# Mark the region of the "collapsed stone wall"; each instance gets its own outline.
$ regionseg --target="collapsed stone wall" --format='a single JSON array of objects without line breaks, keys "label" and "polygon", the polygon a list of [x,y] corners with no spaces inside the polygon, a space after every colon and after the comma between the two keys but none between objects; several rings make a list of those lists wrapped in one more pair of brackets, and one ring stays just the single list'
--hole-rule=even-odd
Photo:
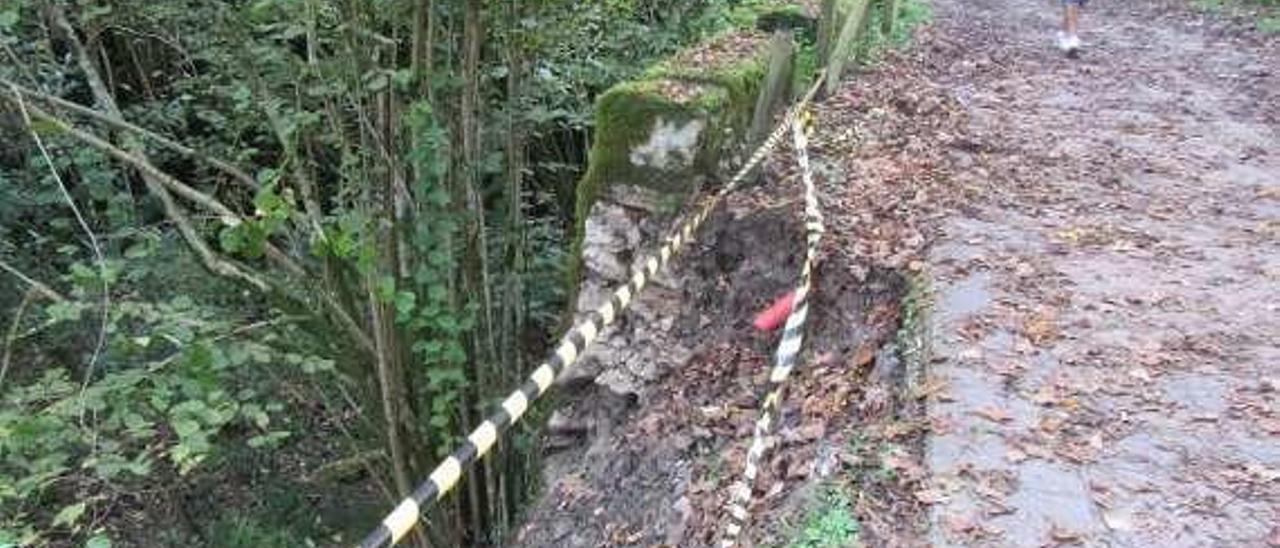
[{"label": "collapsed stone wall", "polygon": [[[772,58],[783,55],[789,68],[794,50],[790,31],[770,36],[752,29],[728,33],[677,55],[645,72],[639,79],[614,87],[599,98],[595,115],[597,127],[587,172],[578,189],[578,233],[574,274],[576,314],[585,314],[607,299],[611,290],[630,279],[632,265],[656,250],[671,223],[706,183],[728,167],[760,132],[752,125],[778,109],[792,93],[789,72],[785,86],[769,85]],[[646,386],[692,357],[690,329],[697,329],[696,310],[690,312],[687,288],[705,285],[687,278],[700,274],[675,267],[656,276],[620,322],[604,333],[583,359],[560,380],[564,383],[594,382],[615,394],[644,398]]]}]

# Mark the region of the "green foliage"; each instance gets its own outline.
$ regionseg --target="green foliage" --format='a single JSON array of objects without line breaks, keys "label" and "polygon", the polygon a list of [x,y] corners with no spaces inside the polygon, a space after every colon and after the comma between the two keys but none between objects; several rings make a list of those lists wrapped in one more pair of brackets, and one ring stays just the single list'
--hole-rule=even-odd
[{"label": "green foliage", "polygon": [[794,534],[788,544],[788,548],[843,548],[856,544],[861,525],[853,514],[851,501],[846,493],[838,487],[829,487],[821,493],[815,505],[807,511],[803,524]]},{"label": "green foliage", "polygon": [[209,546],[216,548],[286,548],[298,546],[298,539],[292,536],[289,531],[277,529],[264,524],[259,520],[246,516],[241,515],[227,518],[223,518],[213,523],[208,529]]},{"label": "green foliage", "polygon": [[435,440],[438,455],[447,454],[453,433],[457,430],[456,411],[468,381],[464,366],[468,356],[463,343],[463,335],[472,325],[474,314],[457,302],[449,289],[456,264],[453,242],[457,239],[460,221],[444,183],[449,150],[443,129],[437,123],[429,103],[415,103],[410,113],[409,126],[416,140],[409,156],[418,175],[413,193],[421,199],[416,205],[417,220],[411,240],[417,255],[426,259],[414,266],[409,290],[396,291],[391,299],[395,304],[397,320],[415,334],[412,350],[421,367],[417,371],[425,380],[428,415],[428,437]]},{"label": "green foliage", "polygon": [[[108,258],[99,266],[84,243],[85,236],[7,100],[0,102],[0,123],[9,139],[0,140],[0,257],[69,297],[65,302],[33,301],[22,316],[0,402],[0,544],[129,544],[126,515],[154,519],[159,502],[130,494],[191,489],[191,484],[248,481],[228,471],[251,467],[265,454],[288,453],[326,436],[297,426],[319,410],[290,404],[300,390],[352,394],[358,409],[380,410],[369,357],[326,305],[336,302],[366,331],[371,309],[394,310],[395,355],[407,363],[418,445],[443,452],[458,432],[458,416],[507,386],[478,386],[476,369],[498,367],[472,361],[479,320],[495,312],[458,290],[466,256],[495,257],[499,246],[475,250],[477,235],[462,231],[484,213],[489,242],[518,241],[525,264],[493,277],[495,285],[518,278],[526,290],[511,306],[528,320],[524,332],[511,334],[525,352],[537,351],[564,307],[568,216],[553,211],[578,179],[595,96],[661,57],[747,19],[731,0],[668,0],[552,1],[529,4],[483,3],[476,166],[459,159],[463,2],[434,2],[434,65],[415,72],[409,63],[415,2],[358,0],[150,1],[58,2],[80,37],[90,37],[108,87],[127,120],[198,151],[194,157],[142,138],[149,163],[240,213],[245,220],[231,228],[192,200],[175,195],[195,234],[182,234],[133,169],[68,136],[38,125],[56,166]],[[0,2],[0,77],[85,105],[93,105],[91,90],[63,33],[51,30],[51,3],[30,0]],[[298,520],[265,514],[209,514],[174,538],[198,536],[218,545],[290,545],[275,522]],[[527,166],[518,239],[505,240],[508,123],[525,133]],[[376,410],[353,425],[342,448],[327,446],[271,472],[286,475],[345,449],[364,451],[383,442]],[[273,282],[268,294],[207,271],[183,238],[200,238],[224,260]],[[88,371],[102,311],[98,293],[103,275],[113,283],[105,350]],[[122,146],[126,131],[59,110],[74,126]],[[508,45],[524,59],[519,97],[508,97]],[[25,290],[0,275],[0,311],[16,310]],[[239,184],[204,157],[220,158],[254,175],[258,187]],[[268,242],[298,264],[303,273],[280,267],[265,256]],[[461,192],[474,179],[480,211]],[[512,441],[525,457],[537,447]]]},{"label": "green foliage", "polygon": [[263,255],[267,241],[281,229],[285,223],[294,213],[296,208],[287,192],[283,197],[278,193],[272,180],[259,191],[253,202],[254,206],[254,217],[233,227],[225,227],[220,234],[220,242],[224,251],[250,258],[258,258]]},{"label": "green foliage", "polygon": [[[277,423],[284,406],[272,397],[259,372],[268,367],[315,375],[333,371],[333,361],[278,349],[272,335],[249,341],[234,337],[236,323],[221,309],[199,304],[185,294],[167,298],[157,294],[154,299],[117,298],[110,309],[107,344],[93,375],[86,383],[80,362],[88,353],[70,353],[68,365],[15,366],[0,396],[0,523],[0,533],[29,542],[88,534],[89,517],[106,509],[123,489],[173,474],[188,475],[219,453],[219,443],[230,435],[253,448],[275,448],[291,434]],[[93,339],[89,334],[98,329],[95,292],[97,271],[75,262],[64,277],[80,298],[39,307],[25,318],[27,339],[56,340],[66,337]],[[138,272],[129,266],[150,260],[149,239],[128,248],[129,261],[113,261],[108,276]],[[134,275],[115,288],[122,292],[147,277]],[[106,536],[93,536],[99,546],[110,541]]]}]

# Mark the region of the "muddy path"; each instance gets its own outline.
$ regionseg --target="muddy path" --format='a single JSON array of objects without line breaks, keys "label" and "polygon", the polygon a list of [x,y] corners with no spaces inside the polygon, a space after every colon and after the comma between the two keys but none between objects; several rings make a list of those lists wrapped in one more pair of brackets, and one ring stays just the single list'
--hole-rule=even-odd
[{"label": "muddy path", "polygon": [[1170,2],[1098,2],[1085,13],[1083,58],[1070,62],[1051,49],[1056,13],[1044,3],[1007,0],[938,0],[939,40],[931,46],[953,60],[934,73],[967,108],[972,146],[955,152],[955,184],[974,198],[966,209],[945,219],[927,260],[937,296],[932,318],[929,414],[932,428],[925,450],[930,474],[930,545],[1280,546],[1280,243],[1280,50],[1277,40],[1193,14]]}]

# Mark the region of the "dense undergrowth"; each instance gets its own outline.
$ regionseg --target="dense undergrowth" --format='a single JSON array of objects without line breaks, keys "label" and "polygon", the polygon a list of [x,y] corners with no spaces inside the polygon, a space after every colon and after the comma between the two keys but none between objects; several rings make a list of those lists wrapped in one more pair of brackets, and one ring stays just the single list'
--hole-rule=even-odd
[{"label": "dense undergrowth", "polygon": [[[0,545],[88,545],[306,546],[350,543],[492,403],[520,377],[547,342],[564,306],[564,257],[573,216],[573,187],[582,173],[595,95],[679,48],[750,20],[752,2],[641,0],[578,2],[325,0],[50,2],[15,0],[0,7],[0,308]],[[432,518],[435,542],[475,545],[497,542],[538,482],[530,431],[518,430]]]}]

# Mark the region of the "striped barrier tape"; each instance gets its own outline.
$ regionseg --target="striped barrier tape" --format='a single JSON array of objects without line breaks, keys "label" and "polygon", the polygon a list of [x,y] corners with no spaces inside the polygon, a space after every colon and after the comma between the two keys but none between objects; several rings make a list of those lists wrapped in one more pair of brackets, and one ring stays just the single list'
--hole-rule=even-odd
[{"label": "striped barrier tape", "polygon": [[805,222],[807,245],[799,283],[795,289],[791,308],[775,356],[775,364],[770,374],[768,391],[761,406],[760,415],[753,428],[753,438],[748,450],[742,478],[731,486],[728,522],[721,544],[722,548],[730,548],[735,546],[749,519],[749,507],[755,482],[767,447],[766,442],[780,409],[785,384],[795,364],[803,343],[803,330],[809,310],[809,295],[812,284],[812,272],[824,226],[807,153],[807,138],[803,126],[813,119],[806,110],[791,125],[796,158],[800,168],[805,191]]},{"label": "striped barrier tape", "polygon": [[782,121],[721,190],[667,238],[658,253],[638,263],[629,282],[615,289],[609,300],[593,311],[564,336],[551,357],[539,366],[523,384],[516,390],[442,462],[431,472],[427,480],[421,484],[390,513],[359,544],[359,548],[373,548],[397,544],[418,523],[423,506],[441,499],[457,484],[466,466],[482,457],[493,447],[499,435],[521,418],[531,403],[547,391],[557,376],[573,365],[594,340],[625,311],[648,282],[680,252],[723,197],[738,187],[781,141],[799,111],[812,99],[823,79],[820,75],[813,86],[800,102],[787,111]]}]

